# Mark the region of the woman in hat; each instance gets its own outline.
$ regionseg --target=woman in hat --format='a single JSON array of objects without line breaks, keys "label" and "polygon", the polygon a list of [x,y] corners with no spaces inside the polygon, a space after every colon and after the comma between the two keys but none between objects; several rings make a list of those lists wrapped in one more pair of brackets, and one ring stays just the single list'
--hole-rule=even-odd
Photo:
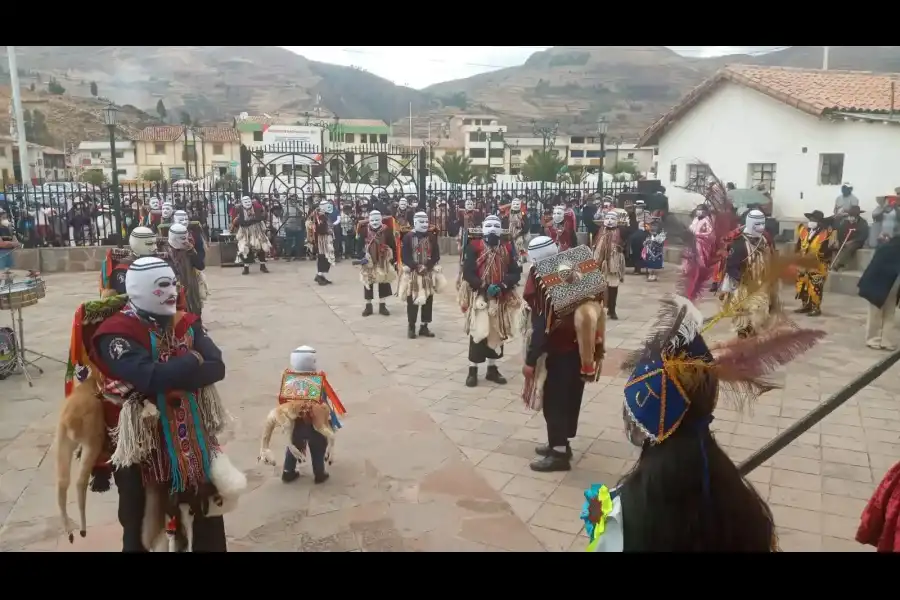
[{"label": "woman in hat", "polygon": [[814,317],[820,316],[825,284],[830,266],[835,253],[839,249],[839,245],[832,218],[826,218],[821,210],[816,210],[811,213],[804,213],[809,222],[798,226],[796,240],[795,251],[802,256],[815,256],[820,264],[814,269],[802,269],[798,271],[796,283],[796,298],[800,300],[803,304],[794,312]]},{"label": "woman in hat", "polygon": [[836,272],[845,269],[858,250],[866,244],[869,234],[869,225],[861,215],[864,211],[857,206],[851,206],[848,210],[846,215],[837,226],[837,238],[840,244],[839,250],[832,269]]},{"label": "woman in hat", "polygon": [[589,540],[588,550],[603,552],[777,552],[777,540],[773,516],[767,504],[717,442],[710,428],[720,394],[727,393],[748,400],[775,387],[765,379],[775,368],[811,347],[825,333],[798,329],[788,324],[767,334],[766,345],[752,339],[734,339],[711,349],[702,337],[703,315],[686,297],[676,296],[665,299],[651,338],[622,365],[633,372],[625,385],[623,412],[626,437],[642,450],[634,467],[614,489],[596,483],[584,493],[587,499],[582,515]]}]

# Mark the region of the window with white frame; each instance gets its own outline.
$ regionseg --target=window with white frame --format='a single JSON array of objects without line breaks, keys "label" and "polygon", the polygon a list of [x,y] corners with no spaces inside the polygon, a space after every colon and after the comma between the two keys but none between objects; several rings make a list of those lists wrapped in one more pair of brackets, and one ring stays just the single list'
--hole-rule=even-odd
[{"label": "window with white frame", "polygon": [[702,164],[689,164],[687,167],[687,178],[685,187],[690,190],[699,193],[704,193],[707,189],[707,181],[711,173],[708,165]]},{"label": "window with white frame", "polygon": [[776,177],[777,169],[777,165],[773,163],[752,163],[748,165],[748,188],[755,189],[762,185],[764,190],[771,193],[775,190]]}]

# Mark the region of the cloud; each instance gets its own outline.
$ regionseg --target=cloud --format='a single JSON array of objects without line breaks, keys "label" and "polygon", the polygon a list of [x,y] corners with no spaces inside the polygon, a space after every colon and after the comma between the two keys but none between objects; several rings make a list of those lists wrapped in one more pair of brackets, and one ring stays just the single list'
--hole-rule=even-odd
[{"label": "cloud", "polygon": [[[441,82],[470,77],[481,73],[523,64],[531,54],[550,47],[524,46],[410,46],[401,47],[389,46],[351,46],[347,47],[325,46],[285,46],[284,48],[311,60],[347,66],[357,66],[397,84],[419,89]],[[726,54],[763,51],[774,47],[686,46],[668,47],[685,56],[716,56]]]}]

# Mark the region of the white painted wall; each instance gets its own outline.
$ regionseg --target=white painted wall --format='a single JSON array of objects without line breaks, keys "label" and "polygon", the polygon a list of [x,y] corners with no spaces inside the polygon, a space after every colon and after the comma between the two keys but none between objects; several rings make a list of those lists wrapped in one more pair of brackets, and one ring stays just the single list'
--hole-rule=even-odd
[{"label": "white painted wall", "polygon": [[[832,213],[835,198],[840,194],[840,185],[819,185],[820,153],[841,153],[845,154],[842,181],[850,181],[863,209],[871,213],[876,206],[875,197],[882,196],[900,184],[900,175],[896,167],[900,162],[900,126],[877,123],[821,120],[748,88],[732,83],[725,83],[677,121],[664,133],[659,144],[658,177],[667,188],[671,211],[690,211],[703,198],[678,188],[687,184],[688,163],[707,162],[723,182],[734,182],[739,189],[749,185],[748,165],[754,163],[774,163],[778,167],[773,195],[775,217],[802,221],[803,214],[819,208],[827,215]],[[677,164],[677,181],[670,181],[670,166]]]}]

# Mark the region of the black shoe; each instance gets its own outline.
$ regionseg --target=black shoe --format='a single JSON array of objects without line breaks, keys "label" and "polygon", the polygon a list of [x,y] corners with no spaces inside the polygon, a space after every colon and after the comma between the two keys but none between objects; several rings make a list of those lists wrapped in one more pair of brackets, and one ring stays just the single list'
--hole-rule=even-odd
[{"label": "black shoe", "polygon": [[328,285],[330,282],[322,276],[318,276],[320,277],[317,277],[317,281],[318,285],[323,286]]},{"label": "black shoe", "polygon": [[618,320],[618,317],[615,311],[608,311],[608,318],[611,320]]},{"label": "black shoe", "polygon": [[796,314],[804,314],[808,313],[812,311],[812,308],[808,306],[804,306],[800,308],[793,311]]},{"label": "black shoe", "polygon": [[323,276],[322,279],[323,285],[329,285],[333,284],[333,282]]},{"label": "black shoe", "polygon": [[314,279],[315,282],[321,285],[322,283],[323,278],[322,276],[317,274]]},{"label": "black shoe", "polygon": [[269,273],[269,271],[266,264],[265,263],[261,263],[260,266],[260,272],[265,273]]},{"label": "black shoe", "polygon": [[379,309],[378,311],[380,315],[385,316],[390,316],[391,313],[389,311],[384,303],[380,303],[379,305]]},{"label": "black shoe", "polygon": [[478,368],[472,365],[469,369],[465,384],[468,387],[476,387],[478,382]]},{"label": "black shoe", "polygon": [[249,275],[250,271],[248,266],[244,266],[243,268],[242,275]]},{"label": "black shoe", "polygon": [[498,369],[495,365],[492,365],[487,367],[485,379],[500,385],[503,385],[507,383],[507,381],[500,373]]},{"label": "black shoe", "polygon": [[416,325],[412,324],[408,326],[408,338],[410,339],[414,339],[418,336],[416,336],[415,326]]},{"label": "black shoe", "polygon": [[281,478],[284,483],[288,483],[292,482],[296,480],[301,476],[296,470],[294,471],[283,471]]},{"label": "black shoe", "polygon": [[820,309],[814,309],[807,313],[808,318],[809,317],[818,317],[822,315],[822,313]]},{"label": "black shoe", "polygon": [[367,303],[362,314],[363,317],[371,316],[374,313],[373,308],[371,303]]},{"label": "black shoe", "polygon": [[[546,457],[550,455],[553,449],[548,445],[542,445],[535,448],[535,454],[542,457]],[[573,454],[571,447],[567,444],[565,454],[570,460],[572,458]]]},{"label": "black shoe", "polygon": [[529,465],[531,470],[537,472],[550,472],[571,471],[571,463],[569,458],[565,453],[561,453],[551,450],[548,455],[534,460]]},{"label": "black shoe", "polygon": [[319,475],[315,475],[314,478],[314,483],[316,484],[320,484],[325,482],[329,479],[330,475],[326,472]]},{"label": "black shoe", "polygon": [[418,335],[427,338],[432,338],[436,335],[430,331],[427,324],[423,323],[419,328]]}]

